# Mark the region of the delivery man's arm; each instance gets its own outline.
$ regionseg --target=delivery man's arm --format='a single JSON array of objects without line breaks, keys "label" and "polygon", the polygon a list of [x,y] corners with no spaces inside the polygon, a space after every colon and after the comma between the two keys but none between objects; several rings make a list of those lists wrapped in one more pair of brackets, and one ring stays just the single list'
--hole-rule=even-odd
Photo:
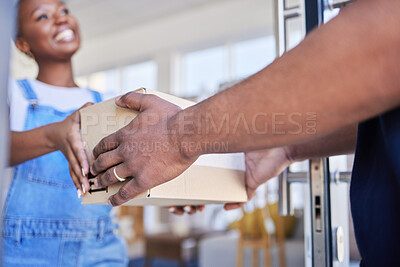
[{"label": "delivery man's arm", "polygon": [[[356,145],[358,124],[354,124],[341,129],[333,133],[318,139],[298,144],[287,146],[247,152],[245,154],[245,159],[246,169],[245,178],[246,188],[249,200],[253,197],[257,188],[272,178],[277,176],[288,166],[295,162],[317,157],[327,157],[336,155],[349,154],[354,153]],[[204,209],[204,206],[187,206],[183,207],[170,207],[170,212],[179,215],[186,213],[193,214]],[[228,210],[238,208],[245,203],[231,203],[224,206]]]},{"label": "delivery man's arm", "polygon": [[[324,137],[303,143],[280,147],[249,152],[245,153],[246,172],[245,176],[246,188],[249,200],[254,196],[256,189],[270,179],[277,176],[288,166],[295,162],[301,161],[312,158],[328,157],[330,156],[354,153],[357,137],[357,125],[355,124],[341,129]],[[239,203],[235,204],[226,204],[225,208],[229,210],[239,207],[245,203]],[[190,210],[195,213],[195,207]]]},{"label": "delivery man's arm", "polygon": [[[94,150],[96,160],[92,166],[93,174],[100,174],[96,182],[100,185],[107,185],[117,181],[113,174],[111,167],[115,166],[119,177],[135,177],[115,195],[110,198],[112,206],[122,204],[139,193],[174,178],[194,162],[200,154],[246,151],[285,146],[317,139],[396,107],[400,104],[400,70],[399,66],[400,52],[400,2],[385,0],[363,0],[357,1],[343,10],[335,19],[310,34],[302,43],[261,71],[241,83],[194,106],[182,111],[153,96],[149,96],[132,93],[123,97],[117,101],[118,105],[142,111],[138,118],[120,131],[104,139]],[[152,148],[156,142],[161,145]],[[159,121],[153,120],[156,115]]]}]

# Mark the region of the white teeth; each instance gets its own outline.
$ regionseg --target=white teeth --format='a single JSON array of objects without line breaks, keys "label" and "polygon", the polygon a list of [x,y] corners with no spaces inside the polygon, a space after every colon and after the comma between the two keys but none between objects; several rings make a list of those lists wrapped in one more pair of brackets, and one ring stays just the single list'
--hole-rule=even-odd
[{"label": "white teeth", "polygon": [[64,39],[65,40],[70,40],[74,38],[74,32],[70,29],[66,29],[68,30],[65,30],[59,33],[55,38],[56,41],[60,41]]}]

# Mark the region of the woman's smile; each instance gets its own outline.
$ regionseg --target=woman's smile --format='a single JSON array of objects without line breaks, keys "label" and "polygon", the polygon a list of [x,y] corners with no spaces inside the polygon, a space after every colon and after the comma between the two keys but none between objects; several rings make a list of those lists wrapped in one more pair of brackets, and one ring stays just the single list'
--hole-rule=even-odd
[{"label": "woman's smile", "polygon": [[55,38],[54,38],[56,42],[69,42],[74,40],[75,38],[75,34],[73,30],[68,27],[61,27],[63,28],[56,34]]}]

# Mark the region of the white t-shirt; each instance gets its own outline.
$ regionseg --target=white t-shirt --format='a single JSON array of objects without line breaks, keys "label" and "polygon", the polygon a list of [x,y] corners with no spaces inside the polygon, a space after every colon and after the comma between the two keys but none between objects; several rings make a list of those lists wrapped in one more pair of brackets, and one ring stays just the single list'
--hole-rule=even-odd
[{"label": "white t-shirt", "polygon": [[[28,79],[38,99],[39,105],[44,105],[52,107],[60,111],[66,111],[75,110],[79,108],[87,102],[95,102],[95,100],[92,92],[87,89],[78,87],[70,88],[53,86],[36,80]],[[12,131],[23,131],[24,127],[29,103],[25,96],[23,89],[20,86],[15,80],[10,80],[9,85],[9,93],[10,121],[10,127]],[[102,96],[102,100],[106,100],[104,96]],[[108,96],[109,99],[112,96]]]}]

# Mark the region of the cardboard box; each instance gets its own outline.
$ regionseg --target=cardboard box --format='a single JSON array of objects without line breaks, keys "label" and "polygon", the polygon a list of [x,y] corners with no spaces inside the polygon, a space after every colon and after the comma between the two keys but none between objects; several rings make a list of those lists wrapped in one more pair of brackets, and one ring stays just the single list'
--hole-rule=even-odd
[{"label": "cardboard box", "polygon": [[[215,204],[243,202],[247,202],[247,197],[244,180],[244,155],[241,153],[233,154],[217,154],[203,155],[188,169],[177,178],[148,190],[140,194],[124,204],[133,206],[154,205],[161,206]],[[93,160],[92,150],[102,138],[112,133],[125,126],[137,116],[138,112],[127,109],[121,108],[115,105],[114,99],[112,99],[90,106],[81,110],[81,125],[82,139],[87,143],[85,148],[90,164]],[[107,204],[108,197],[116,193],[123,184],[129,182],[128,181],[117,183],[106,188],[96,188],[92,183],[88,193],[83,197],[82,204]],[[154,94],[183,108],[186,108],[196,103],[190,101],[159,92],[143,89],[139,92]]]}]

